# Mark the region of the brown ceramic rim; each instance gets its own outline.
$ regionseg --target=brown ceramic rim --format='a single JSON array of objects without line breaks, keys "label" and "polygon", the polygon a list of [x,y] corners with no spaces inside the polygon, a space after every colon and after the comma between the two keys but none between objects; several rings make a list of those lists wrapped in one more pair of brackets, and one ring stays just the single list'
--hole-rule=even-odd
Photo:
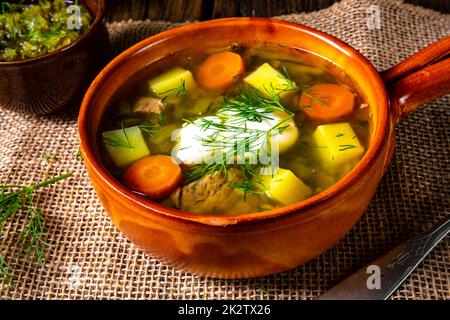
[{"label": "brown ceramic rim", "polygon": [[[89,36],[97,27],[103,19],[105,11],[105,7],[104,0],[98,0],[98,10],[95,16],[94,21],[87,31],[72,43],[68,45],[43,55],[27,59],[7,62],[8,61],[0,61],[0,67],[6,65],[10,66],[17,65],[21,65],[31,63],[42,60],[62,55],[67,52],[70,51],[79,44],[85,41]],[[93,14],[93,12],[90,13]]]},{"label": "brown ceramic rim", "polygon": [[[83,100],[78,121],[80,144],[84,159],[90,164],[91,168],[100,179],[115,193],[111,196],[125,198],[143,209],[156,212],[160,214],[180,219],[215,226],[223,226],[254,222],[278,217],[294,213],[298,213],[300,217],[308,220],[319,214],[301,216],[301,210],[307,207],[317,206],[323,201],[336,196],[353,184],[364,173],[366,168],[371,166],[385,142],[390,125],[388,121],[390,112],[388,97],[385,86],[378,72],[368,60],[354,48],[342,41],[328,34],[302,25],[269,18],[226,18],[196,23],[166,31],[146,39],[131,47],[111,61],[99,74],[89,88]],[[352,55],[352,59],[357,59],[365,66],[368,73],[373,79],[373,86],[379,95],[377,98],[383,108],[379,112],[372,141],[362,160],[345,177],[329,188],[318,194],[301,202],[291,205],[263,212],[221,216],[210,214],[195,214],[185,211],[169,208],[135,194],[126,188],[103,167],[96,158],[88,142],[89,118],[90,111],[89,106],[94,99],[97,90],[120,65],[122,61],[150,45],[168,38],[177,36],[188,30],[194,30],[218,25],[225,26],[244,21],[261,24],[269,22],[298,30],[312,35],[338,48],[343,52],[348,51]]]}]

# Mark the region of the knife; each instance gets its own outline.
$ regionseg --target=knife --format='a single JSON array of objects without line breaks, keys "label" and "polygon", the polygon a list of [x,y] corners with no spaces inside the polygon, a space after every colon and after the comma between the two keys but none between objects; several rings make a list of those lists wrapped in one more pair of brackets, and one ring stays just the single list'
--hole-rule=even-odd
[{"label": "knife", "polygon": [[323,294],[316,298],[318,300],[386,300],[401,284],[420,263],[424,258],[450,231],[450,218],[447,218],[437,224],[431,229],[420,234],[393,249],[385,255],[377,259],[368,265],[347,278]]}]

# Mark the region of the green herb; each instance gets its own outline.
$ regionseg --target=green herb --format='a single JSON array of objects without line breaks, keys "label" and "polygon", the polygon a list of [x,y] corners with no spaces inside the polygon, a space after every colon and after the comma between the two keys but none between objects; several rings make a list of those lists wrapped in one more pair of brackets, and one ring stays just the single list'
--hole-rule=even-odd
[{"label": "green herb", "polygon": [[319,92],[309,89],[305,89],[301,90],[302,95],[305,95],[309,100],[309,106],[308,110],[314,110],[310,107],[313,103],[313,101],[317,102],[319,105],[319,107],[325,107],[326,105],[323,98],[322,100],[321,98],[315,96],[315,95],[319,95],[320,97],[321,92]]},{"label": "green herb", "polygon": [[0,280],[2,280],[9,283],[12,277],[12,268],[10,264],[6,261],[5,261],[4,257],[0,255]]},{"label": "green herb", "polygon": [[208,163],[200,164],[193,166],[190,170],[187,175],[186,180],[189,183],[197,180],[205,176],[210,175],[217,173],[218,174],[222,174],[226,175],[228,166],[226,164],[226,160],[222,161],[218,160],[220,161],[215,161],[212,163]]},{"label": "green herb", "polygon": [[[255,89],[245,86],[237,96],[233,98],[226,97],[217,113],[217,117],[223,121],[215,121],[205,118],[201,118],[196,121],[185,120],[190,124],[194,124],[203,130],[212,130],[216,133],[207,139],[202,138],[202,143],[213,151],[216,150],[220,151],[225,150],[221,154],[213,159],[212,163],[205,163],[194,166],[187,175],[188,182],[197,180],[206,175],[211,175],[215,173],[225,174],[230,166],[239,166],[245,176],[242,184],[230,184],[231,187],[244,191],[244,200],[249,193],[261,193],[261,188],[254,170],[261,166],[257,163],[251,163],[251,159],[257,159],[263,154],[268,155],[271,151],[271,142],[270,137],[275,133],[280,133],[290,126],[286,123],[295,115],[283,106],[278,95],[274,94],[269,98],[264,97]],[[274,119],[271,113],[277,111],[284,112],[287,116],[267,130],[247,128],[247,121],[260,122]],[[248,159],[244,159],[243,163],[234,164],[233,158],[248,154]],[[222,139],[219,137],[227,137]]]},{"label": "green herb", "polygon": [[338,134],[337,132],[335,136],[337,137],[341,137],[345,135],[345,133],[339,132]]},{"label": "green herb", "polygon": [[[33,256],[35,262],[42,267],[45,259],[45,251],[48,246],[44,239],[46,235],[43,213],[40,209],[36,207],[33,197],[33,192],[39,189],[50,185],[72,176],[72,173],[67,173],[62,175],[49,179],[32,186],[12,185],[0,185],[0,234],[4,229],[5,225],[12,222],[18,212],[26,213],[26,224],[19,236],[19,244],[25,252],[27,259]],[[4,279],[8,278],[10,268],[2,256],[0,262],[0,277]]]},{"label": "green herb", "polygon": [[5,14],[12,11],[17,10],[23,7],[22,2],[23,4],[24,0],[22,0],[15,4],[8,2],[5,1],[1,3],[1,14]]},{"label": "green herb", "polygon": [[76,159],[78,160],[82,159],[82,155],[81,148],[78,148],[76,155]]},{"label": "green herb", "polygon": [[24,231],[20,235],[19,240],[19,244],[24,248],[27,259],[28,259],[33,255],[41,267],[44,268],[44,261],[46,257],[45,252],[46,248],[48,247],[48,243],[45,242],[45,238],[47,234],[45,228],[45,224],[44,220],[43,213],[40,209],[36,207],[34,203],[32,194],[31,193],[26,196],[26,202],[22,204],[27,206],[26,210],[27,210],[29,214],[29,218],[28,222],[25,227]]},{"label": "green herb", "polygon": [[339,151],[344,151],[349,149],[356,148],[356,146],[355,145],[345,144],[343,145],[339,145],[340,148]]},{"label": "green herb", "polygon": [[67,23],[72,17],[72,12],[66,10],[68,5],[64,0],[40,0],[38,1],[29,1],[24,4],[20,1],[19,3],[11,3],[8,1],[2,1],[0,11],[0,61],[16,61],[36,57],[54,51],[71,43],[88,30],[90,26],[92,18],[90,13],[86,6],[79,5],[81,16],[81,29],[69,29]]},{"label": "green herb", "polygon": [[43,158],[46,162],[52,162],[57,160],[57,157],[53,155],[44,155]]},{"label": "green herb", "polygon": [[165,119],[165,115],[162,113],[160,113],[158,117],[158,123],[160,126],[164,123]]},{"label": "green herb", "polygon": [[189,93],[186,87],[186,84],[184,79],[180,79],[180,82],[178,86],[159,93],[160,96],[164,96],[165,97],[161,100],[164,102],[169,96],[175,95],[177,97],[181,95],[188,95]]},{"label": "green herb", "polygon": [[[269,114],[276,111],[284,112],[290,115],[293,114],[290,110],[283,106],[280,99],[279,94],[274,93],[273,89],[270,98],[266,98],[261,95],[258,90],[245,85],[238,95],[232,99],[225,97],[219,110],[219,115],[222,113],[242,121],[242,123],[249,121],[261,122],[264,119],[271,119]],[[269,92],[272,90],[265,90]]]},{"label": "green herb", "polygon": [[287,80],[288,82],[289,83],[285,84],[283,88],[278,88],[279,90],[290,91],[301,91],[301,87],[297,85],[295,81],[293,80],[285,66],[282,66],[282,70],[276,69],[280,78],[284,80]]},{"label": "green herb", "polygon": [[265,288],[261,287],[257,289],[259,290],[257,291],[259,291],[264,295],[269,295],[269,293]]},{"label": "green herb", "polygon": [[320,107],[324,107],[325,103],[324,99],[321,99],[313,95],[319,95],[319,97],[321,93],[310,89],[309,90],[310,84],[306,84],[297,85],[292,79],[288,71],[284,65],[281,71],[277,69],[280,76],[288,80],[288,84],[284,88],[285,91],[299,91],[301,94],[307,96],[310,102],[309,105],[305,105],[300,107],[310,110],[314,110],[311,107],[314,101],[318,103]]},{"label": "green herb", "polygon": [[265,189],[264,185],[261,180],[261,178],[255,171],[259,169],[258,165],[243,164],[241,167],[243,172],[244,178],[244,182],[238,185],[231,183],[228,185],[229,187],[243,191],[244,195],[244,202],[247,198],[247,194],[263,194]]},{"label": "green herb", "polygon": [[131,149],[133,148],[128,138],[128,136],[122,122],[121,124],[121,128],[123,135],[115,134],[107,134],[106,136],[104,132],[103,137],[104,143],[110,145],[114,147],[119,147]]},{"label": "green herb", "polygon": [[147,124],[142,124],[138,126],[143,134],[144,134],[149,137],[151,137],[157,132],[156,127],[155,125]]}]

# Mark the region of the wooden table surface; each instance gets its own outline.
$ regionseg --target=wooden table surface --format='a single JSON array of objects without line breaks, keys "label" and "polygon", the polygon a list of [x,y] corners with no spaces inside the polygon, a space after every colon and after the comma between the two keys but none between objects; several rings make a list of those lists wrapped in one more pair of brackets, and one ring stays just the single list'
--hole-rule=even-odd
[{"label": "wooden table surface", "polygon": [[[118,21],[132,19],[136,20],[145,19],[174,21],[205,20],[226,17],[249,16],[265,17],[300,12],[309,12],[327,7],[340,0],[107,0],[107,21]],[[434,9],[446,13],[450,13],[450,0],[405,0],[405,2],[411,3]]]}]

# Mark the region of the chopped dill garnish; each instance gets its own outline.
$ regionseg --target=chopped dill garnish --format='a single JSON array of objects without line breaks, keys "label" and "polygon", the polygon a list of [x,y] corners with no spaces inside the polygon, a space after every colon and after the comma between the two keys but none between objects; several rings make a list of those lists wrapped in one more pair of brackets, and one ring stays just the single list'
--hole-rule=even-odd
[{"label": "chopped dill garnish", "polygon": [[264,189],[264,185],[261,180],[261,177],[255,172],[260,167],[257,165],[250,165],[246,163],[241,166],[244,177],[244,182],[241,184],[228,183],[228,187],[236,189],[243,191],[244,195],[244,202],[247,198],[247,194],[263,194]]},{"label": "chopped dill garnish", "polygon": [[163,101],[167,100],[168,97],[172,95],[174,95],[177,97],[183,95],[188,95],[189,93],[186,87],[186,84],[184,79],[180,79],[180,82],[178,86],[164,91],[163,92],[159,92],[159,96],[160,95],[165,97],[161,100]]},{"label": "chopped dill garnish", "polygon": [[237,96],[231,99],[229,97],[225,97],[219,109],[218,115],[223,114],[230,115],[235,118],[244,121],[250,121],[261,122],[265,119],[271,119],[269,114],[276,111],[284,112],[291,115],[292,111],[283,106],[278,95],[274,93],[269,99],[261,95],[257,89],[248,86],[244,86]]},{"label": "chopped dill garnish", "polygon": [[310,110],[314,110],[311,107],[314,101],[318,103],[320,107],[324,107],[325,105],[324,99],[320,99],[312,94],[319,95],[322,93],[309,89],[310,84],[301,84],[299,85],[294,82],[285,66],[282,66],[282,70],[277,70],[280,76],[288,80],[288,84],[284,88],[285,91],[297,91],[309,98],[309,105],[304,105],[300,107]]},{"label": "chopped dill garnish", "polygon": [[[218,151],[221,155],[214,157],[212,162],[194,165],[187,175],[187,182],[198,180],[204,176],[216,173],[226,174],[230,166],[237,166],[242,170],[244,178],[243,182],[238,184],[229,183],[230,187],[244,191],[244,201],[248,194],[261,194],[264,189],[259,176],[255,171],[263,165],[255,160],[262,155],[271,154],[271,135],[285,131],[289,126],[287,122],[293,118],[294,113],[284,106],[281,101],[280,94],[289,91],[297,91],[309,97],[311,101],[315,101],[321,106],[325,105],[322,100],[312,95],[317,93],[304,86],[299,86],[293,81],[284,65],[282,69],[277,71],[286,82],[282,88],[275,87],[272,83],[264,87],[265,95],[263,95],[255,88],[245,85],[235,97],[225,97],[218,109],[216,115],[220,121],[214,121],[210,119],[200,118],[195,121],[190,120],[186,122],[197,126],[203,130],[211,130],[215,133],[207,138],[200,138],[204,146],[209,147],[211,151]],[[246,127],[249,122],[262,122],[268,120],[275,120],[273,112],[283,112],[286,116],[270,128],[265,130]],[[311,108],[309,105],[304,108]]]},{"label": "chopped dill garnish", "polygon": [[115,147],[119,147],[131,149],[133,148],[128,138],[128,136],[122,122],[121,124],[121,128],[123,135],[113,134],[108,133],[110,132],[103,133],[103,139],[105,143],[111,146]]},{"label": "chopped dill garnish", "polygon": [[354,145],[349,144],[345,144],[343,145],[339,145],[340,148],[339,151],[344,151],[349,149],[356,148],[356,146]]},{"label": "chopped dill garnish", "polygon": [[158,123],[160,126],[164,123],[165,119],[165,117],[164,113],[160,113],[158,117]]},{"label": "chopped dill garnish", "polygon": [[345,135],[345,133],[341,132],[337,132],[339,133],[336,133],[335,137],[341,137]]},{"label": "chopped dill garnish", "polygon": [[[195,165],[188,173],[186,181],[191,182],[215,173],[225,174],[230,166],[239,166],[242,170],[244,177],[243,183],[237,184],[231,182],[228,186],[244,191],[244,200],[249,193],[261,193],[261,189],[258,185],[258,175],[254,172],[262,165],[255,160],[264,155],[269,155],[271,151],[271,136],[280,133],[289,127],[288,121],[294,116],[293,112],[283,106],[278,95],[274,94],[269,98],[263,96],[254,88],[244,86],[235,98],[226,97],[217,112],[217,118],[221,121],[214,121],[210,119],[200,118],[195,121],[186,120],[187,123],[195,125],[204,130],[211,130],[215,133],[207,138],[200,138],[204,146],[208,147],[212,151],[217,151],[221,154],[215,157],[212,162]],[[286,116],[268,129],[247,128],[247,122],[261,122],[265,120],[276,120],[272,114],[276,111],[283,112]]]},{"label": "chopped dill garnish", "polygon": [[147,124],[145,123],[138,126],[143,134],[144,134],[149,137],[152,137],[157,131],[156,127],[158,126]]}]

